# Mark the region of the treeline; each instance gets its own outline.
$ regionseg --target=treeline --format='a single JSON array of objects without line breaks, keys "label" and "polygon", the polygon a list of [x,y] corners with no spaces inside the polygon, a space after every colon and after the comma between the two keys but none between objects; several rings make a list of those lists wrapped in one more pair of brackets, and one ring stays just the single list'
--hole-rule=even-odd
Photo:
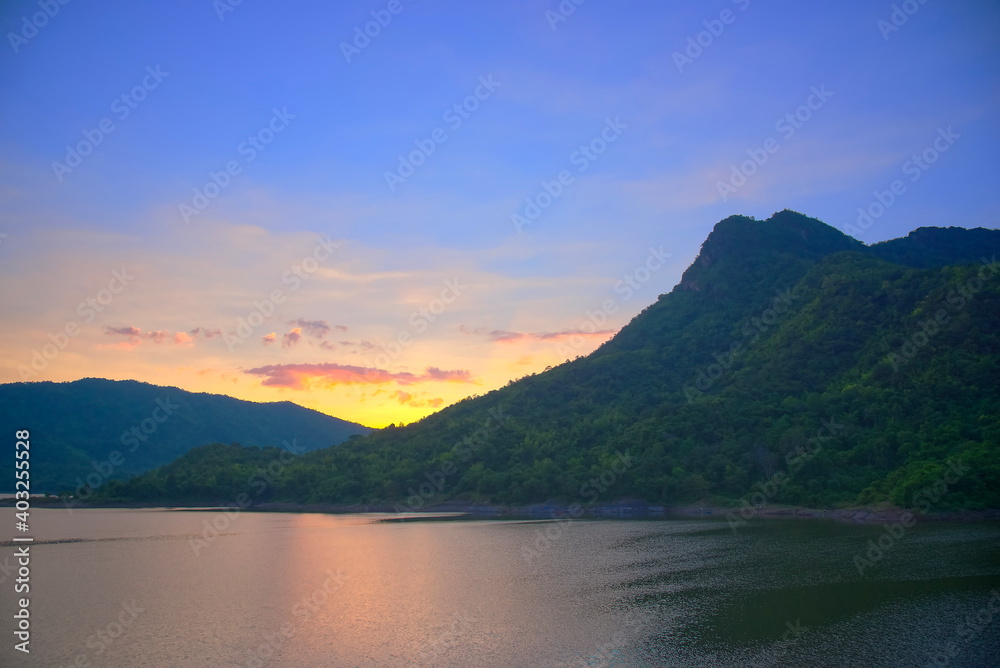
[{"label": "treeline", "polygon": [[822,223],[788,211],[763,221],[735,217],[719,223],[676,289],[663,296],[596,352],[477,398],[466,400],[412,425],[384,430],[273,465],[279,450],[255,451],[217,445],[132,480],[105,485],[103,499],[150,501],[202,498],[222,501],[248,489],[249,475],[269,465],[273,473],[254,499],[311,503],[389,503],[417,509],[448,501],[515,504],[555,500],[586,503],[628,498],[668,504],[705,500],[729,504],[765,489],[770,502],[823,507],[883,503],[937,510],[1000,508],[1000,267],[992,257],[1000,245],[997,231],[946,229],[947,244],[927,255],[923,237],[867,247]]}]

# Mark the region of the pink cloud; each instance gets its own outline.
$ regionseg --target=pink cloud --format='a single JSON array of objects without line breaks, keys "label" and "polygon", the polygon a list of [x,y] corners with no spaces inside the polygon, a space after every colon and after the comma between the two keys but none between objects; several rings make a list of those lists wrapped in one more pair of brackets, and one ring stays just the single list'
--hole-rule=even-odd
[{"label": "pink cloud", "polygon": [[275,343],[277,339],[277,335],[276,332],[272,332],[262,337],[262,341],[264,345],[269,345]]},{"label": "pink cloud", "polygon": [[507,343],[523,339],[535,341],[561,341],[577,337],[606,339],[615,334],[617,330],[606,329],[594,331],[572,330],[566,330],[554,332],[541,332],[525,333],[496,330],[490,332],[486,335],[492,342]]},{"label": "pink cloud", "polygon": [[126,327],[106,327],[105,334],[108,335],[117,335],[134,337],[141,335],[141,331],[139,328],[132,326]]},{"label": "pink cloud", "polygon": [[600,330],[596,331],[570,330],[565,330],[553,332],[519,332],[496,329],[489,331],[484,327],[473,329],[460,325],[459,330],[463,333],[470,336],[485,336],[489,341],[499,343],[509,343],[517,341],[560,341],[574,337],[595,338],[601,338],[605,339],[616,333],[617,330]]},{"label": "pink cloud", "polygon": [[283,347],[288,348],[294,347],[302,338],[302,328],[296,327],[284,335],[282,345]]},{"label": "pink cloud", "polygon": [[208,328],[197,327],[189,332],[192,338],[196,338],[200,335],[207,339],[211,339],[222,335],[221,329],[206,329]]},{"label": "pink cloud", "polygon": [[207,329],[199,327],[186,332],[179,331],[171,333],[167,330],[161,330],[145,332],[136,326],[124,326],[122,327],[105,327],[105,335],[128,337],[128,346],[115,346],[127,349],[131,349],[139,345],[144,338],[156,344],[172,343],[178,345],[190,345],[200,335],[208,339],[221,335],[221,329]]},{"label": "pink cloud", "polygon": [[312,364],[311,363],[270,365],[247,370],[245,373],[263,377],[262,385],[302,390],[314,385],[329,387],[340,385],[368,384],[373,385],[393,383],[408,385],[425,382],[445,382],[474,383],[469,370],[443,370],[432,367],[428,368],[424,374],[415,374],[408,372],[391,372],[381,369],[331,363]]},{"label": "pink cloud", "polygon": [[295,325],[299,331],[300,335],[304,331],[306,335],[315,338],[323,338],[330,332],[331,328],[329,324],[325,321],[321,320],[310,321],[305,319],[299,318],[300,319],[288,321],[288,325]]}]

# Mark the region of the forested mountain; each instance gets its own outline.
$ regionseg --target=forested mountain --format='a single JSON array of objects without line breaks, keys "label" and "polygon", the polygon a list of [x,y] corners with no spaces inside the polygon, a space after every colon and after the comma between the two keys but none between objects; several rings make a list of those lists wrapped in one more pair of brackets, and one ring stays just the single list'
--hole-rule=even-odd
[{"label": "forested mountain", "polygon": [[[0,384],[0,420],[4,433],[12,434],[17,430],[29,430],[32,436],[31,465],[32,491],[55,493],[75,489],[91,475],[92,481],[127,477],[171,462],[196,446],[217,442],[290,447],[302,452],[336,445],[353,435],[369,433],[370,429],[288,402],[256,403],[219,395],[187,392],[175,387],[164,387],[133,381],[118,381],[92,378],[63,383],[45,382]],[[12,456],[2,466],[11,468],[7,480],[14,481]]]},{"label": "forested mountain", "polygon": [[[772,502],[819,506],[888,502],[903,507],[1000,509],[1000,230],[921,228],[905,238],[867,246],[814,219],[786,210],[762,221],[736,215],[718,223],[682,280],[594,353],[459,403],[404,428],[391,428],[279,464],[251,499],[322,503],[387,502],[417,509],[446,501],[521,503],[554,500],[588,503],[630,498],[651,502],[734,501],[755,493]],[[105,499],[230,501],[248,488],[248,477],[279,453],[212,446],[133,481],[106,487]]]}]

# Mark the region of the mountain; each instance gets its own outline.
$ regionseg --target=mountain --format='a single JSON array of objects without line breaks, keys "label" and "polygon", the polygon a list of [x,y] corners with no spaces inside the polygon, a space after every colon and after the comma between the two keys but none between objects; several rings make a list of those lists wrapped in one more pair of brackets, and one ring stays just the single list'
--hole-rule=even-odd
[{"label": "mountain", "polygon": [[[163,387],[140,382],[89,378],[71,382],[23,382],[0,385],[0,425],[5,433],[28,429],[34,446],[31,451],[32,491],[56,493],[77,488],[91,476],[97,487],[107,479],[127,477],[171,462],[193,447],[215,442],[236,442],[248,445],[280,446],[302,452],[339,444],[353,435],[369,434],[371,429],[287,402],[258,403],[205,393],[190,393],[175,387]],[[13,469],[13,459],[4,464]],[[12,470],[6,480],[14,480]]]},{"label": "mountain", "polygon": [[[589,504],[630,498],[650,502],[784,503],[825,507],[885,503],[922,509],[1000,508],[1000,246],[1000,230],[922,228],[903,238],[868,246],[821,222],[788,210],[763,221],[736,215],[717,224],[677,286],[648,307],[596,351],[482,396],[469,398],[407,427],[385,429],[341,446],[310,452],[283,467],[253,499],[318,503],[396,503],[415,510],[447,501],[511,504],[556,500]],[[206,460],[219,470],[248,470],[276,454],[211,447],[129,482],[107,487],[107,499],[233,499],[248,483],[238,476],[213,489],[187,483],[193,471],[204,481]]]}]

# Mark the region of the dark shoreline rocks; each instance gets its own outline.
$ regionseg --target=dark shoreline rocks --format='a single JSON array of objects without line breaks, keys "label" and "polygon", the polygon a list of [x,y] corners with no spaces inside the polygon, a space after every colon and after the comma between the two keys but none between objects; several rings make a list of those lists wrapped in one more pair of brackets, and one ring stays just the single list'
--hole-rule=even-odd
[{"label": "dark shoreline rocks", "polygon": [[[817,509],[788,506],[772,506],[759,508],[707,505],[663,506],[634,501],[583,507],[579,504],[568,504],[555,502],[515,506],[451,503],[415,508],[394,504],[305,504],[274,502],[257,503],[244,509],[253,512],[321,513],[339,514],[356,513],[387,513],[415,519],[423,517],[428,519],[445,514],[481,519],[526,519],[533,520],[595,518],[632,519],[710,519],[740,521],[775,519],[825,520],[871,524],[900,521],[914,516],[917,520],[962,522],[1000,519],[1000,509],[946,511],[922,514],[895,507],[864,507],[833,509]],[[92,508],[164,508],[180,510],[215,510],[234,506],[224,502],[212,504],[90,504],[77,502],[73,507],[77,509]],[[65,504],[58,500],[32,499],[32,507],[60,508]],[[13,505],[13,500],[2,499],[0,506]]]}]

